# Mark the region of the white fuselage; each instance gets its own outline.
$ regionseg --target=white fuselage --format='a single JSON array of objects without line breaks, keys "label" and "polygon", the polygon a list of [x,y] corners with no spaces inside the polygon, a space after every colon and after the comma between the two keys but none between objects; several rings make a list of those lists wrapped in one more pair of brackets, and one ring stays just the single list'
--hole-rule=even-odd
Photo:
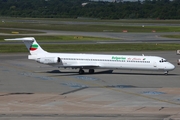
[{"label": "white fuselage", "polygon": [[166,61],[164,58],[156,56],[144,56],[126,55],[111,55],[93,54],[79,54],[61,53],[47,53],[45,54],[37,55],[33,57],[29,58],[32,59],[43,58],[54,57],[58,57],[61,59],[62,63],[63,64],[51,64],[49,65],[68,68],[66,67],[74,68],[78,68],[82,67],[84,69],[89,69],[93,68],[98,69],[96,68],[111,69],[119,69],[138,70],[150,70],[165,71],[169,71],[174,69],[175,67],[174,65]]}]

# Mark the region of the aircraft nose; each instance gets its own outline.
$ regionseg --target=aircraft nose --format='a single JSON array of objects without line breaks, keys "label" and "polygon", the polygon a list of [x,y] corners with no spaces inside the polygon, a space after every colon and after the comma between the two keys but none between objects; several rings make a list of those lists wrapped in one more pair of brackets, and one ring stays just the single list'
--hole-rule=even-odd
[{"label": "aircraft nose", "polygon": [[175,68],[175,66],[173,64],[169,63],[166,68],[168,70],[174,70]]}]

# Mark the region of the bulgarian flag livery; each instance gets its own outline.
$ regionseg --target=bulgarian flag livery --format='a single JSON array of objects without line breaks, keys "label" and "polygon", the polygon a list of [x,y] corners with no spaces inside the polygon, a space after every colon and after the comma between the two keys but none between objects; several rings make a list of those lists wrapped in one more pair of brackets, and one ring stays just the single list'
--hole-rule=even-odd
[{"label": "bulgarian flag livery", "polygon": [[33,51],[37,49],[38,47],[38,45],[36,44],[32,44],[30,48],[30,51]]}]

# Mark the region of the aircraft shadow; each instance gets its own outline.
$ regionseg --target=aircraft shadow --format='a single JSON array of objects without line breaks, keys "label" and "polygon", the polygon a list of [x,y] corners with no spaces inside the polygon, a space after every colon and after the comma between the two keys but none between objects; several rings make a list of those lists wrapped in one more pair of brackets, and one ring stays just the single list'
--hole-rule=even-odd
[{"label": "aircraft shadow", "polygon": [[[113,72],[113,70],[107,70],[103,71],[99,71],[94,73],[95,74],[90,74],[87,72],[86,72],[83,74],[81,74],[81,75],[90,75],[103,74],[113,74],[128,75],[151,75],[158,76],[156,75],[160,76],[179,76],[179,74],[176,74],[170,73],[167,75],[166,75],[162,72],[163,73],[146,73],[132,72]],[[72,72],[70,71],[66,72],[68,71],[53,70],[51,71],[44,72],[47,73],[56,74],[58,76],[67,76],[80,75],[80,74],[78,73],[78,70],[77,72],[73,72],[72,70]],[[59,73],[61,74],[58,74]]]}]

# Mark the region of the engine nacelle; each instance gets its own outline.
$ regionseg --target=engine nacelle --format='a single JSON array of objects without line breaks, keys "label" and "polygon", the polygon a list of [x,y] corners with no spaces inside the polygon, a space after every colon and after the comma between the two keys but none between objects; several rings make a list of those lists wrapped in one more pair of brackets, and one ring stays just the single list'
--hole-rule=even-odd
[{"label": "engine nacelle", "polygon": [[62,63],[60,58],[58,57],[46,57],[44,58],[38,58],[36,61],[40,63],[47,64],[53,64]]}]

